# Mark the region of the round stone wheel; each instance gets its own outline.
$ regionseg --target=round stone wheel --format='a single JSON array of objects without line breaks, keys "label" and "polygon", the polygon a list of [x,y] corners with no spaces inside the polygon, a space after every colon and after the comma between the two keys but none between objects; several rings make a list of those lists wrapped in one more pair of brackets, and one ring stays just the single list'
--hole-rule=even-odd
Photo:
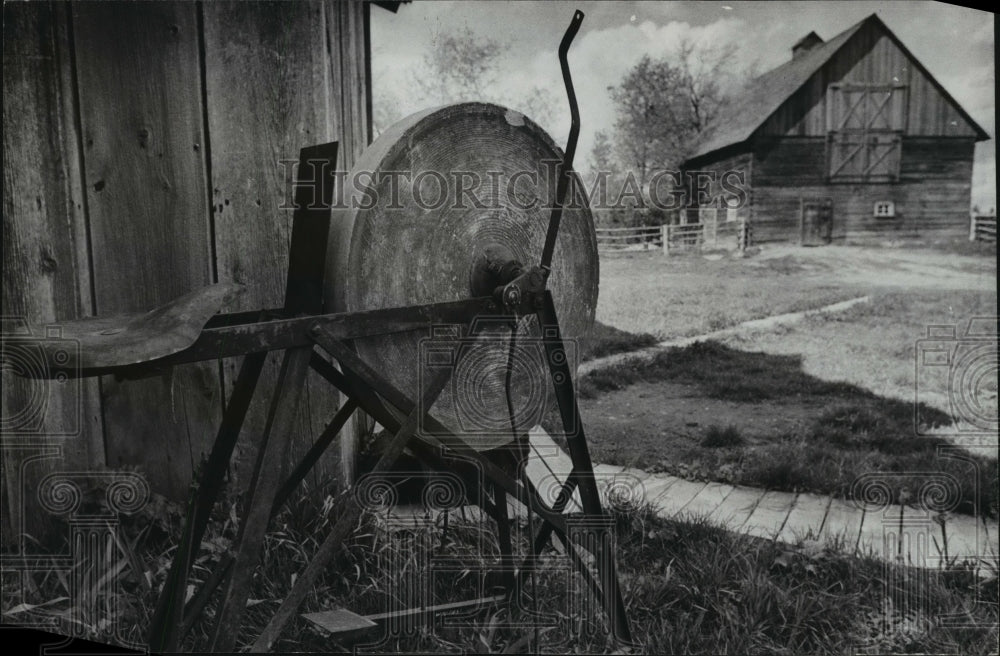
[{"label": "round stone wheel", "polygon": [[[527,267],[539,263],[556,191],[556,168],[564,154],[540,127],[520,113],[492,104],[464,103],[424,111],[405,118],[385,131],[363,154],[344,183],[343,199],[333,213],[326,266],[326,312],[346,312],[419,305],[473,298],[471,280],[475,264],[487,248],[507,252]],[[435,368],[452,367],[453,377],[431,409],[431,414],[476,450],[496,448],[525,433],[556,406],[544,345],[546,338],[533,315],[520,320],[515,331],[493,318],[481,316],[479,336],[448,339],[454,329],[445,327],[354,340],[359,355],[416,402]],[[563,214],[549,280],[570,366],[574,376],[579,354],[575,339],[588,333],[593,323],[598,291],[598,259],[594,224],[583,187],[577,177]]]}]

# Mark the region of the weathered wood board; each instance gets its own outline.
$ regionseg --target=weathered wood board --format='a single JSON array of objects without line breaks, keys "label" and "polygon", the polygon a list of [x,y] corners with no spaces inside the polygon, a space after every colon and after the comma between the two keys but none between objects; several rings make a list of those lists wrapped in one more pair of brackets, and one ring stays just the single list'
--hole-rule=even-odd
[{"label": "weathered wood board", "polygon": [[[75,122],[76,110],[66,7],[47,3],[5,3],[4,8],[3,91],[3,313],[6,331],[19,322],[46,326],[93,313],[89,273],[85,218],[78,152],[79,137]],[[103,431],[97,380],[77,381],[63,386],[52,381],[29,381],[5,374],[3,378],[3,530],[5,541],[23,531],[40,538],[42,513],[35,512],[35,492],[40,477],[56,469],[100,467],[104,460]],[[44,397],[47,402],[39,417],[7,422],[14,414]]]},{"label": "weathered wood board", "polygon": [[[197,5],[184,2],[152,3],[84,3],[72,5],[83,149],[82,158],[89,219],[96,312],[103,315],[150,309],[211,282],[210,227],[206,190],[205,136],[200,80]],[[170,377],[135,381],[118,381],[108,375],[101,380],[109,467],[139,465],[152,487],[176,498],[185,498],[193,470],[210,447],[221,411],[218,368],[213,362],[179,366]]]},{"label": "weathered wood board", "polygon": [[[216,258],[219,280],[244,284],[247,291],[230,311],[276,308],[283,306],[292,224],[292,181],[301,146],[336,140],[337,129],[331,110],[332,79],[326,45],[326,5],[319,3],[260,3],[218,2],[204,6],[207,124],[212,138],[211,161],[211,197],[216,239]],[[337,410],[338,394],[311,373],[297,415],[290,448],[282,465],[288,472]],[[238,478],[252,471],[258,438],[263,432],[267,405],[277,373],[278,355],[271,354],[261,378],[261,383],[241,438],[236,471]],[[336,470],[335,452],[328,453],[307,481],[315,487]],[[238,358],[223,363],[227,390],[232,386],[239,366]]]},{"label": "weathered wood board", "polygon": [[[340,168],[348,168],[370,139],[368,4],[317,2],[305,3],[7,3],[4,7],[4,141],[3,314],[43,326],[80,317],[147,310],[218,280],[245,282],[251,293],[230,310],[279,306],[283,298],[292,211],[280,209],[291,189],[282,160],[297,161],[299,148],[335,140],[342,143]],[[137,468],[147,476],[152,490],[177,500],[186,500],[193,473],[214,438],[225,402],[223,379],[239,362],[179,366],[170,377],[137,381],[83,380],[70,397],[56,393],[48,403],[46,432],[66,432],[63,425],[76,425],[79,437],[50,440],[32,451],[32,439],[17,437],[19,447],[3,454],[4,535],[21,524],[19,489],[35,489],[40,476],[54,469]],[[292,461],[330,419],[339,402],[337,394],[313,375],[296,428],[297,448],[286,459]],[[4,384],[4,411],[24,403],[29,387]],[[339,472],[335,453],[309,483]],[[18,483],[23,463],[32,458],[25,479]],[[265,408],[269,390],[263,386],[259,400]]]}]

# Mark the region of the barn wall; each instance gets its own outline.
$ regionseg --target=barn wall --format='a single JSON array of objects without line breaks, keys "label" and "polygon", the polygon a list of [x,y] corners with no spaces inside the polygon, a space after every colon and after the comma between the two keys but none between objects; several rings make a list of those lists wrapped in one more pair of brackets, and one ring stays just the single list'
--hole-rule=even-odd
[{"label": "barn wall", "polygon": [[879,26],[869,23],[862,27],[854,37],[798,91],[790,96],[781,106],[759,129],[757,134],[769,136],[824,136],[827,131],[828,86],[834,83],[905,85],[909,96],[905,135],[925,136],[976,137],[974,129],[920,68],[894,42]]},{"label": "barn wall", "polygon": [[[83,185],[80,162],[71,44],[66,6],[5,2],[3,9],[3,252],[2,309],[5,332],[18,330],[17,322],[43,325],[87,315],[93,311]],[[3,375],[2,403],[5,420],[40,396],[49,402],[38,423],[28,422],[13,436],[5,422],[2,444],[0,492],[4,540],[23,532],[39,537],[42,526],[33,520],[38,513],[23,512],[21,500],[30,497],[43,476],[55,466],[96,467],[104,464],[103,424],[99,399],[99,383],[95,378],[64,387]]]},{"label": "barn wall", "polygon": [[[826,141],[821,138],[760,139],[756,144],[753,161],[752,226],[755,241],[796,241],[799,236],[800,201],[804,198],[831,198],[833,202],[833,239],[840,240],[904,237],[934,238],[963,236],[968,229],[974,139],[912,137],[903,139],[899,182],[879,184],[826,184]],[[883,200],[894,201],[896,213],[895,219],[877,219],[872,216],[874,203]]]},{"label": "barn wall", "polygon": [[[87,316],[144,310],[216,280],[246,283],[248,292],[230,310],[280,306],[292,213],[277,209],[287,194],[282,160],[297,160],[299,147],[334,140],[341,140],[341,166],[349,166],[368,142],[367,4],[331,2],[264,3],[106,2],[98,3],[4,3],[4,128],[3,313],[40,325]],[[47,414],[47,433],[74,422],[81,427],[71,439],[4,440],[4,520],[19,526],[23,492],[48,468],[136,467],[145,474],[153,490],[178,500],[186,498],[193,472],[210,447],[238,361],[179,366],[171,377],[134,381],[88,380],[67,400],[56,397]],[[338,399],[313,379],[298,419],[296,448],[287,453],[289,461],[301,454],[308,436],[332,417]],[[16,403],[18,391],[5,385],[4,404]],[[50,454],[48,461],[34,460],[21,476],[22,465],[40,452]],[[331,458],[313,483],[337,466]]]},{"label": "barn wall", "polygon": [[728,189],[723,187],[723,178],[727,172],[735,172],[743,175],[744,181],[743,186],[747,192],[745,203],[737,208],[736,219],[748,219],[750,215],[750,206],[752,195],[752,164],[752,154],[744,152],[745,153],[736,153],[713,162],[691,168],[685,171],[689,179],[695,170],[710,171],[714,173],[714,179],[708,185],[708,193],[713,202],[707,207],[720,207],[719,200],[723,198],[730,199],[733,195],[732,187],[736,181],[730,179]]}]

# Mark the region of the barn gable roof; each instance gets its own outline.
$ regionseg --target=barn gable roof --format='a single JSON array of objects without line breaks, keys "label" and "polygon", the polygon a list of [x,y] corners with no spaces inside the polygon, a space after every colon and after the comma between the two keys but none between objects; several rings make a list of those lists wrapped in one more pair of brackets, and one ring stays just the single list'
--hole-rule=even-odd
[{"label": "barn gable roof", "polygon": [[819,43],[791,60],[754,79],[740,95],[721,112],[714,122],[715,126],[695,148],[688,161],[696,159],[721,149],[744,142],[793,94],[797,91],[832,58],[868,23],[877,25],[929,80],[971,126],[977,134],[977,140],[989,139],[989,135],[982,129],[899,40],[874,13],[824,43]]}]

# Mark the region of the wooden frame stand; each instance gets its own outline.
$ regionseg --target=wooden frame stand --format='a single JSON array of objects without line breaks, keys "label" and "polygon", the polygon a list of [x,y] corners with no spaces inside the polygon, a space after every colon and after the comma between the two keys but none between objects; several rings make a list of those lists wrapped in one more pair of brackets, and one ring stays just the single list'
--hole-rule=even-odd
[{"label": "wooden frame stand", "polygon": [[[174,652],[216,589],[223,589],[210,649],[225,652],[233,651],[268,524],[359,407],[393,434],[380,448],[381,455],[371,473],[388,472],[406,448],[431,469],[454,472],[455,458],[475,464],[489,485],[483,491],[475,477],[465,476],[470,498],[498,523],[502,558],[513,564],[506,494],[519,500],[543,521],[532,542],[532,554],[503,577],[508,595],[526,579],[543,547],[555,533],[603,609],[616,639],[627,644],[631,637],[608,539],[582,539],[571,528],[573,518],[563,512],[578,487],[585,519],[604,516],[566,359],[551,293],[540,294],[535,313],[547,337],[544,341],[573,467],[555,503],[548,506],[526,476],[511,475],[487,453],[476,451],[426,412],[450,380],[451,368],[435,372],[421,391],[422,398],[414,400],[367,364],[352,348],[351,339],[431,328],[442,323],[471,326],[480,315],[498,316],[505,313],[490,296],[447,303],[342,314],[322,314],[323,271],[333,189],[332,172],[336,163],[337,143],[303,149],[300,159],[298,193],[293,229],[285,307],[277,312],[218,315],[206,324],[198,339],[187,349],[149,363],[113,368],[135,376],[183,362],[243,355],[242,365],[196,494],[190,504],[180,543],[149,627],[149,649],[155,652]],[[246,510],[233,553],[223,559],[214,575],[185,603],[188,577],[254,393],[268,351],[285,351],[246,498]],[[330,515],[337,521],[251,649],[269,651],[320,575],[348,536],[363,509],[356,496],[343,493]],[[297,466],[282,480],[280,469],[271,466],[288,447],[292,420],[310,367],[344,395],[345,402]],[[307,169],[314,171],[311,203],[306,201]],[[595,556],[596,576],[578,549]],[[86,374],[111,372],[94,369]]]}]

